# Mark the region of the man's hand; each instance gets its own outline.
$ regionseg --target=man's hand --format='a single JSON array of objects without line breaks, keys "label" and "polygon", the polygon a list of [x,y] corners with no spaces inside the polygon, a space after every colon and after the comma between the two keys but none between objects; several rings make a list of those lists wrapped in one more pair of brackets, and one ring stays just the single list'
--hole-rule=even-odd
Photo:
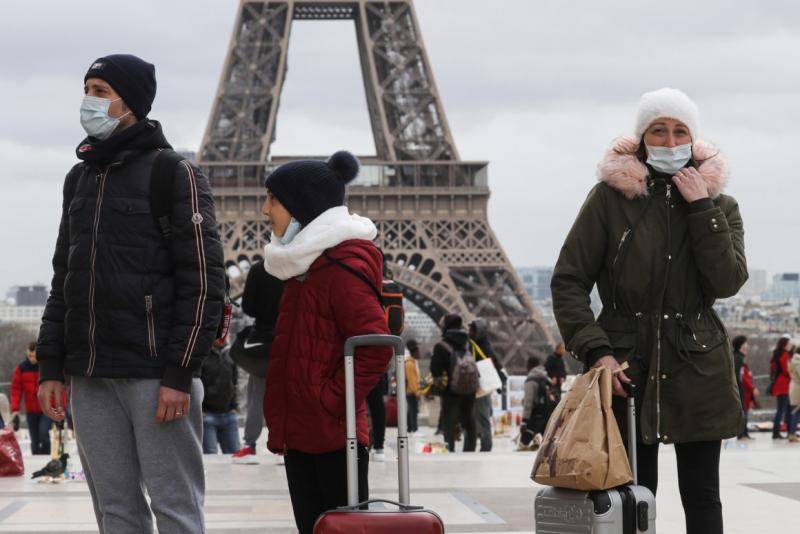
[{"label": "man's hand", "polygon": [[56,380],[46,380],[39,385],[37,396],[40,406],[44,414],[53,421],[63,421],[65,418],[65,407],[63,403],[65,388],[64,384],[60,381]]},{"label": "man's hand", "polygon": [[169,422],[173,421],[182,417],[188,415],[190,407],[190,394],[164,386],[160,386],[158,396],[158,404],[156,416],[156,421],[160,423]]},{"label": "man's hand", "polygon": [[709,197],[708,187],[697,169],[689,166],[678,171],[673,177],[673,181],[686,202],[690,204],[694,201]]},{"label": "man's hand", "polygon": [[627,397],[626,393],[622,387],[621,382],[629,384],[632,381],[621,371],[619,371],[620,366],[616,359],[611,355],[607,355],[602,357],[595,363],[594,367],[606,367],[614,373],[612,376],[613,394],[622,397]]}]

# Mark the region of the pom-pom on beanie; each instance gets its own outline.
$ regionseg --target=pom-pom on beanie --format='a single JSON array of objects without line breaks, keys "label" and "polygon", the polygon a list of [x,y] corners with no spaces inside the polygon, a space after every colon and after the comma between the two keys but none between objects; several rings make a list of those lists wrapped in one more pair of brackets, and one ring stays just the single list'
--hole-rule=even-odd
[{"label": "pom-pom on beanie", "polygon": [[664,88],[643,94],[640,100],[636,115],[635,134],[637,140],[641,138],[650,125],[658,118],[669,118],[680,121],[688,127],[693,140],[697,140],[699,136],[699,117],[697,105],[682,91],[670,88]]},{"label": "pom-pom on beanie", "polygon": [[346,151],[337,151],[326,162],[315,160],[300,160],[284,164],[273,171],[265,181],[265,186],[300,224],[305,226],[327,210],[344,204],[345,186],[357,177],[359,169],[358,158]]}]

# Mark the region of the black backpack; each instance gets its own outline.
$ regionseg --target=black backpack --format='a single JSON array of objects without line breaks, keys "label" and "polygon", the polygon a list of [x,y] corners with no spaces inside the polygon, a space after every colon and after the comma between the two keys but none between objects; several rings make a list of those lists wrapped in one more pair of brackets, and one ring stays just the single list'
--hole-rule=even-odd
[{"label": "black backpack", "polygon": [[535,400],[531,420],[528,425],[534,432],[543,433],[547,422],[558,403],[558,396],[554,386],[547,377],[538,377],[536,378],[528,377],[525,382],[537,381],[537,397]]},{"label": "black backpack", "polygon": [[[174,201],[173,193],[174,189],[174,180],[177,167],[185,158],[173,150],[169,149],[161,149],[155,159],[151,170],[150,181],[150,200],[151,212],[155,222],[165,241],[169,242],[172,236],[171,225],[171,218]],[[230,282],[226,274],[223,312],[217,330],[216,339],[224,340],[228,335],[233,312],[232,300],[230,296]]]},{"label": "black backpack", "polygon": [[214,348],[204,360],[202,366],[202,375],[204,386],[203,408],[208,411],[218,413],[225,413],[230,411],[236,392],[234,377],[237,370],[227,351]]},{"label": "black backpack", "polygon": [[360,279],[371,289],[376,296],[384,311],[386,323],[389,329],[390,334],[400,336],[404,330],[404,319],[403,296],[402,290],[399,285],[394,280],[388,279],[384,279],[382,283],[381,291],[378,291],[368,278],[358,271],[352,268],[343,262],[331,256],[328,250],[324,250],[323,254],[329,261],[339,266]]}]

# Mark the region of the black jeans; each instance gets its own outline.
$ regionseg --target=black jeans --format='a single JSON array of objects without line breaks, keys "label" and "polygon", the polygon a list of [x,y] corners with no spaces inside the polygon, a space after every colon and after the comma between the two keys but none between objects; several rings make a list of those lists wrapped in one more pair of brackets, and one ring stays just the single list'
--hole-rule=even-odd
[{"label": "black jeans", "polygon": [[[721,440],[706,441],[675,444],[679,488],[686,521],[686,534],[723,534],[722,508],[719,489],[719,471]],[[638,483],[648,488],[656,495],[658,481],[658,456],[659,444],[646,445],[637,439]],[[614,411],[624,442],[627,442],[627,410],[624,399],[614,397]],[[641,428],[637,419],[637,432]]]},{"label": "black jeans", "polygon": [[773,436],[780,434],[780,429],[781,419],[784,419],[787,426],[787,429],[791,427],[791,413],[788,395],[780,395],[776,397],[777,405],[776,412],[773,423]]},{"label": "black jeans", "polygon": [[475,395],[458,395],[447,392],[442,396],[443,408],[443,425],[442,425],[445,441],[450,452],[455,452],[456,430],[457,425],[460,423],[464,438],[463,452],[474,452],[476,447],[476,433],[475,422],[473,412],[475,401]]},{"label": "black jeans", "polygon": [[[342,449],[334,452],[315,454],[309,454],[290,449],[285,457],[285,465],[288,484],[296,525],[301,534],[313,534],[314,523],[321,514],[340,506],[347,506],[346,450]],[[369,454],[365,447],[358,445],[358,470],[359,502],[368,501],[368,468]]]},{"label": "black jeans", "polygon": [[33,455],[51,455],[50,431],[53,421],[42,413],[26,413],[26,416],[31,443],[31,451]]},{"label": "black jeans", "polygon": [[417,396],[412,394],[406,394],[407,404],[407,430],[410,432],[416,432],[418,429],[418,402],[419,400]]},{"label": "black jeans", "polygon": [[370,413],[372,424],[372,447],[381,451],[384,447],[386,423],[386,413],[382,387],[380,383],[367,395],[366,402]]}]

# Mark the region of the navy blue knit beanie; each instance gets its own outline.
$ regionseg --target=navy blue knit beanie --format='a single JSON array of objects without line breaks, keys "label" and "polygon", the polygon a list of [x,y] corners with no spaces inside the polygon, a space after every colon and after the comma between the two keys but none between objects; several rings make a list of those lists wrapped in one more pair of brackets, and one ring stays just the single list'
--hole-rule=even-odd
[{"label": "navy blue knit beanie", "polygon": [[359,170],[359,163],[356,157],[346,151],[338,151],[326,162],[315,160],[300,160],[284,164],[273,171],[265,181],[265,186],[300,224],[305,226],[327,210],[344,204],[345,192],[345,185],[355,179]]},{"label": "navy blue knit beanie", "polygon": [[99,58],[92,63],[84,78],[84,82],[90,78],[99,78],[107,82],[120,96],[136,117],[140,120],[146,118],[151,109],[156,93],[155,66],[133,55],[125,54],[115,54]]}]

